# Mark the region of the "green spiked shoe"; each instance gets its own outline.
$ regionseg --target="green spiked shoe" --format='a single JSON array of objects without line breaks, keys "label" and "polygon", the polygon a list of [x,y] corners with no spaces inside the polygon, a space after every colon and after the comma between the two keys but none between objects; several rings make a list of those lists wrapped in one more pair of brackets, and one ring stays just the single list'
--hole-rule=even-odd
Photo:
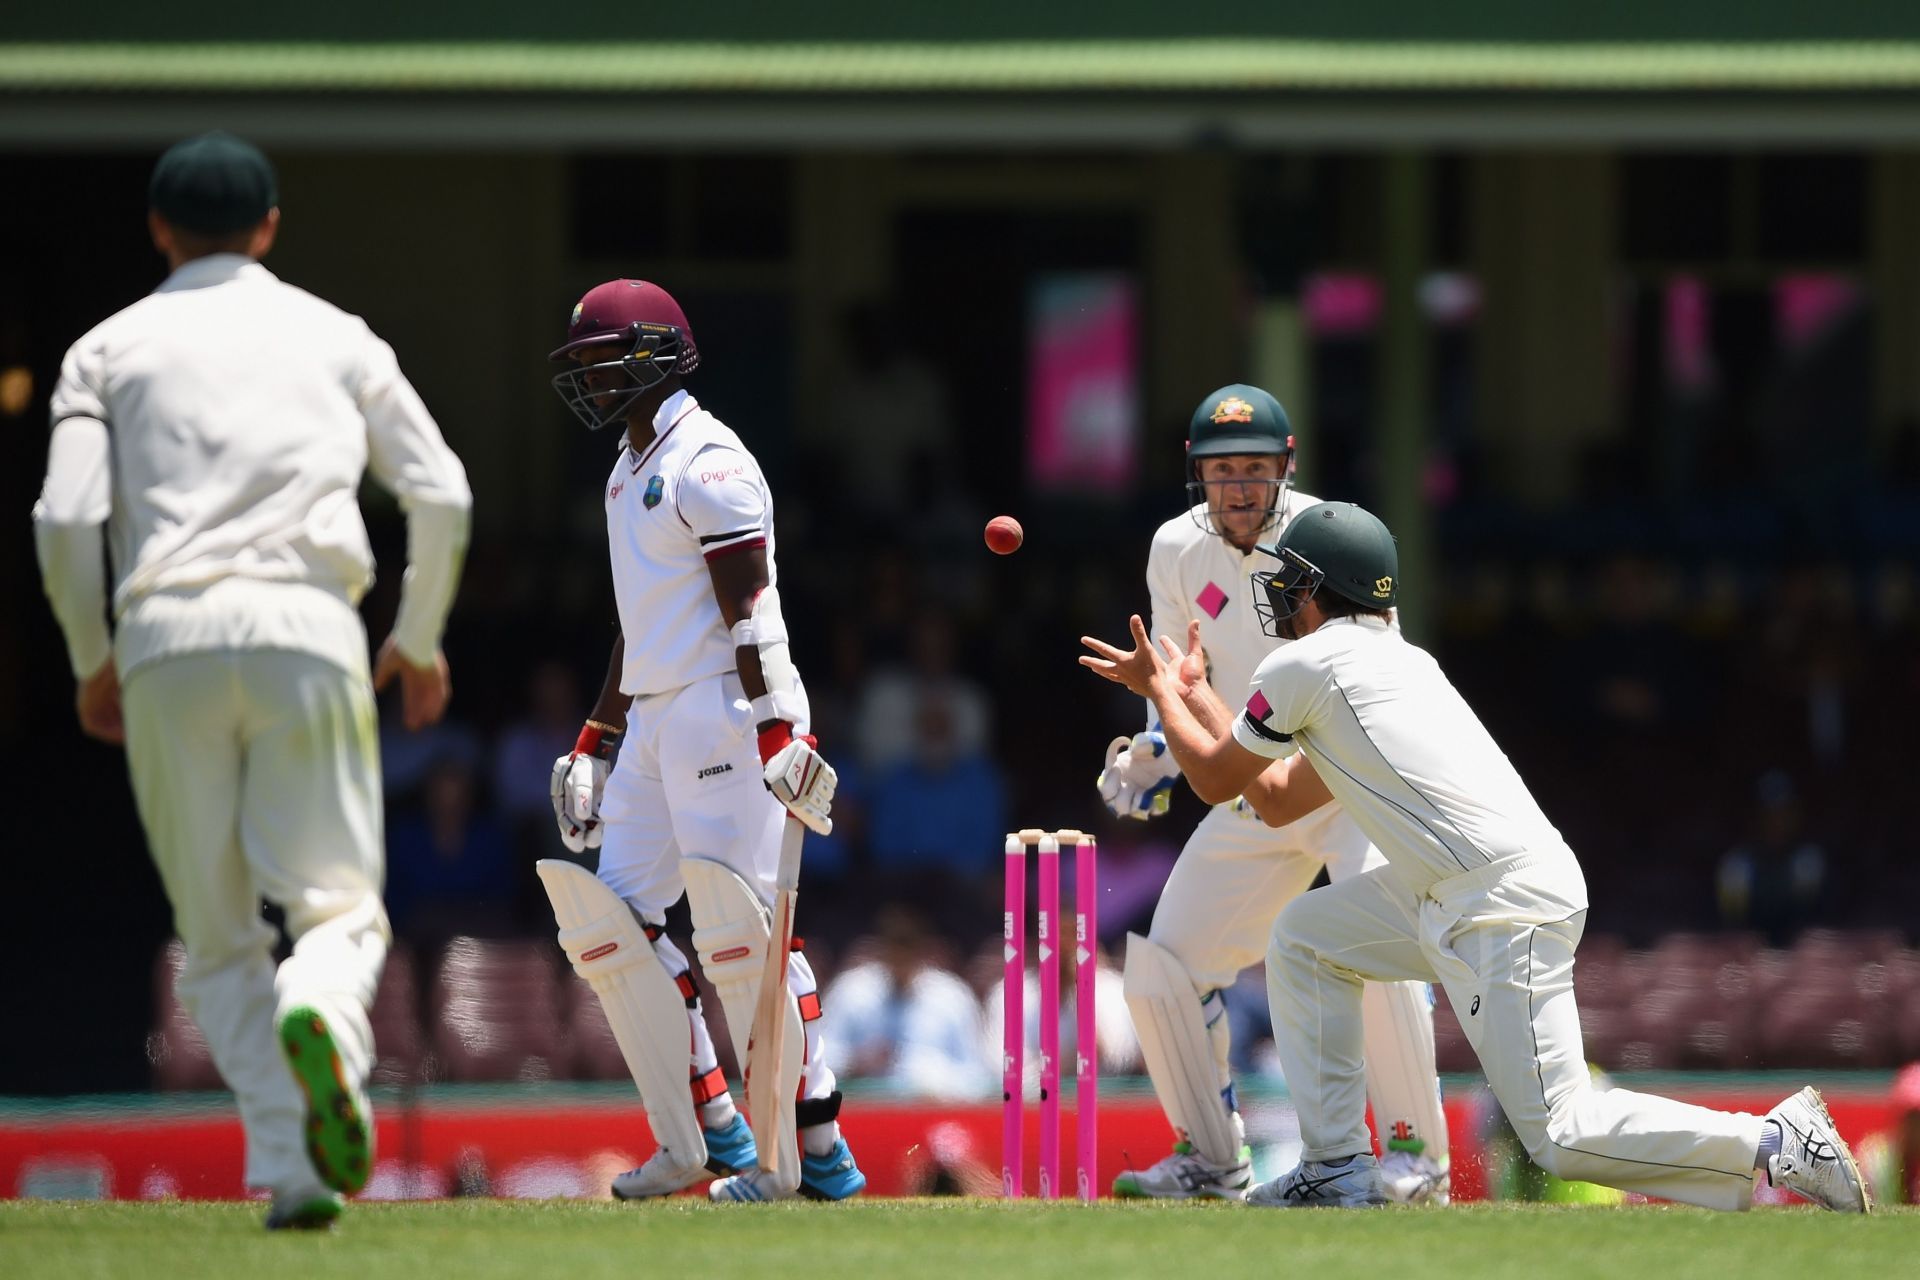
[{"label": "green spiked shoe", "polygon": [[323,1184],[348,1196],[361,1190],[369,1179],[373,1161],[374,1134],[370,1106],[362,1093],[348,1081],[345,1065],[325,1018],[311,1006],[296,1006],[283,1016],[277,1029],[283,1052],[306,1101],[305,1133],[308,1155]]},{"label": "green spiked shoe", "polygon": [[334,1193],[322,1193],[315,1195],[275,1196],[265,1222],[267,1230],[329,1230],[344,1211],[344,1203],[342,1197]]}]

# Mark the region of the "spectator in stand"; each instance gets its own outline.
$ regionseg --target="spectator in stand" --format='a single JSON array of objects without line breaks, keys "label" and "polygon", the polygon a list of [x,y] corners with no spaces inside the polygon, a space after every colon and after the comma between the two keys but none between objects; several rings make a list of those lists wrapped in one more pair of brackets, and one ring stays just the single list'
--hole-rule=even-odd
[{"label": "spectator in stand", "polygon": [[1005,831],[1003,782],[996,765],[983,749],[965,747],[958,735],[955,708],[948,690],[935,686],[923,689],[914,711],[915,736],[912,755],[880,773],[871,792],[869,846],[876,873],[883,879],[910,878],[921,884],[955,881],[955,887],[979,880],[997,865]]},{"label": "spectator in stand", "polygon": [[910,483],[915,455],[931,454],[945,462],[952,451],[954,438],[947,390],[936,370],[908,346],[905,319],[885,302],[865,302],[849,307],[842,317],[842,336],[850,367],[838,381],[830,409],[836,440],[844,449],[843,493],[879,528],[896,528],[905,516],[919,514],[921,496]]},{"label": "spectator in stand", "polygon": [[845,970],[827,989],[821,1002],[827,1030],[845,1056],[844,1074],[881,1082],[912,1097],[944,1100],[990,1097],[994,1087],[992,1063],[981,1054],[979,1003],[963,979],[930,961],[937,944],[922,914],[910,907],[894,903],[879,910],[875,957]]},{"label": "spectator in stand", "polygon": [[919,732],[922,705],[936,695],[945,705],[949,718],[948,737],[963,756],[984,751],[991,736],[991,701],[985,689],[956,669],[956,635],[950,616],[928,609],[918,614],[909,629],[907,665],[887,665],[873,675],[860,695],[855,731],[861,763],[877,774],[913,755],[925,736]]},{"label": "spectator in stand", "polygon": [[1894,1114],[1893,1129],[1869,1135],[1859,1146],[1859,1163],[1877,1205],[1920,1205],[1920,1061],[1906,1066],[1895,1077],[1890,1100]]},{"label": "spectator in stand", "polygon": [[[1125,1000],[1124,979],[1104,947],[1097,949],[1095,984],[1095,1026],[1100,1072],[1104,1076],[1141,1074],[1144,1070],[1139,1044]],[[983,1036],[987,1061],[998,1065],[1004,1052],[1004,992],[1000,976],[1004,973],[999,937],[974,963],[975,974],[991,972],[996,976],[986,991]],[[1075,948],[1063,947],[1056,952],[1060,965],[1060,1056],[1064,1074],[1077,1058]],[[1023,985],[1026,1028],[1024,1078],[1029,1091],[1036,1089],[1039,1076],[1038,1034],[1039,984],[1036,967],[1028,967]],[[1071,929],[1071,915],[1063,915],[1066,928]]]},{"label": "spectator in stand", "polygon": [[474,769],[465,756],[453,755],[436,762],[427,772],[418,809],[393,816],[389,826],[386,898],[395,933],[423,952],[437,951],[452,935],[495,935],[511,932],[515,923],[512,905],[516,887],[515,866],[506,834],[497,819],[476,807]]},{"label": "spectator in stand", "polygon": [[1673,626],[1659,568],[1642,557],[1623,553],[1609,558],[1597,572],[1598,614],[1591,632],[1564,647],[1563,687],[1575,698],[1570,710],[1581,729],[1602,742],[1644,747],[1649,739],[1683,733],[1702,710],[1706,687],[1701,678],[1701,660],[1691,640]]},{"label": "spectator in stand", "polygon": [[454,761],[471,770],[479,766],[482,756],[479,739],[471,728],[457,720],[444,720],[417,732],[407,730],[403,722],[401,709],[383,705],[380,725],[379,750],[384,795],[389,803],[415,797],[424,786],[430,773],[445,762]]},{"label": "spectator in stand", "polygon": [[556,838],[549,787],[541,771],[550,768],[554,757],[569,754],[578,732],[578,709],[581,699],[576,679],[566,664],[546,660],[535,667],[528,684],[524,715],[502,732],[493,759],[493,796],[519,856],[528,862],[541,857],[564,857],[565,851]]},{"label": "spectator in stand", "polygon": [[1784,770],[1774,769],[1762,775],[1757,784],[1751,838],[1727,851],[1719,863],[1718,886],[1722,922],[1730,927],[1752,929],[1764,933],[1771,945],[1786,946],[1800,930],[1818,922],[1826,885],[1827,857],[1821,845],[1807,836],[1801,803],[1793,780]]}]

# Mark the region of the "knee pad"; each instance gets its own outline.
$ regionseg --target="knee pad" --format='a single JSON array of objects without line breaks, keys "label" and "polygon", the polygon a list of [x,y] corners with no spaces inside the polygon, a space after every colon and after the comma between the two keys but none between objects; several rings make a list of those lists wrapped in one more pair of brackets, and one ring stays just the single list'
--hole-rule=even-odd
[{"label": "knee pad", "polygon": [[[752,888],[734,870],[712,859],[686,856],[681,865],[695,930],[694,941],[703,970],[719,994],[743,1071],[757,1079],[760,1071],[771,1071],[778,1083],[774,1092],[776,1113],[769,1124],[755,1114],[755,1138],[767,1133],[768,1146],[788,1150],[796,1135],[796,1096],[805,1086],[805,1026],[798,1000],[784,1001],[784,1050],[779,1063],[761,1062],[762,1048],[752,1040],[756,1006],[773,928],[769,914]],[[767,1169],[768,1150],[762,1149],[762,1167]],[[797,1164],[786,1172],[797,1177]],[[784,981],[789,967],[779,969]]]},{"label": "knee pad", "polygon": [[1168,1119],[1209,1161],[1224,1165],[1238,1161],[1240,1144],[1222,1078],[1224,1067],[1217,1059],[1213,1034],[1207,1024],[1202,994],[1183,965],[1172,953],[1141,935],[1129,933],[1122,986],[1147,1068]]},{"label": "knee pad", "polygon": [[710,858],[686,857],[681,865],[694,927],[693,942],[704,974],[718,993],[736,1045],[743,1053],[751,1031],[753,1011],[771,928],[767,913],[753,889],[734,870]]},{"label": "knee pad", "polygon": [[707,1153],[689,1089],[691,981],[684,989],[662,963],[650,938],[633,911],[595,876],[572,862],[548,859],[535,866],[549,894],[560,929],[558,939],[576,973],[594,989],[645,1105],[656,1139],[684,1164],[703,1164]]}]

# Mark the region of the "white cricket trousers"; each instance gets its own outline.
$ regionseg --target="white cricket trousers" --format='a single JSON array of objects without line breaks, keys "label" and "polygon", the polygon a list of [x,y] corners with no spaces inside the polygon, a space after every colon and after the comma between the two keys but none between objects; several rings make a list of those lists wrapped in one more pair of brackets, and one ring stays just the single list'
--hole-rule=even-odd
[{"label": "white cricket trousers", "polygon": [[[741,877],[766,905],[772,902],[787,811],[765,786],[750,703],[734,672],[704,677],[677,690],[633,700],[619,756],[604,788],[600,813],[605,824],[598,875],[647,922],[658,924],[687,889],[680,861],[689,856],[720,862]],[[817,1015],[807,1021],[803,1099],[824,1099],[837,1087]],[[698,1077],[717,1069],[717,1057],[701,1008],[691,1008],[692,1067]],[[788,986],[805,1010],[817,1011],[818,983],[804,954],[795,951],[789,959]],[[729,1027],[736,1056],[744,1054],[750,1027]],[[676,949],[662,957],[676,976],[686,968]]]},{"label": "white cricket trousers", "polygon": [[1362,1050],[1359,1009],[1362,980],[1436,979],[1443,983],[1494,1094],[1532,1159],[1551,1174],[1711,1208],[1737,1210],[1751,1205],[1762,1119],[1749,1114],[1721,1112],[1625,1089],[1595,1090],[1591,1083],[1573,991],[1573,957],[1586,920],[1585,882],[1571,852],[1523,855],[1413,891],[1387,866],[1314,892],[1280,914],[1267,955],[1268,986],[1279,1056],[1299,1115],[1305,1160],[1335,1159],[1369,1150],[1363,1119]]},{"label": "white cricket trousers", "polygon": [[[206,1037],[214,1062],[236,1096],[246,1138],[245,1179],[250,1186],[300,1188],[316,1181],[303,1144],[303,1102],[275,1038],[278,1015],[296,1005],[314,1005],[328,1017],[349,1070],[363,1082],[373,1057],[368,1013],[391,938],[379,891],[383,873],[382,805],[375,708],[367,678],[312,655],[288,650],[209,650],[164,658],[135,667],[122,691],[128,755],[135,797],[186,955],[177,995]],[[276,936],[259,915],[262,896],[283,907],[294,951],[276,971],[270,955]]]},{"label": "white cricket trousers", "polygon": [[[1270,828],[1253,811],[1230,804],[1216,805],[1200,822],[1182,849],[1158,902],[1148,937],[1182,961],[1201,995],[1232,985],[1241,971],[1260,960],[1279,912],[1306,893],[1324,864],[1333,882],[1343,881],[1386,862],[1344,810],[1331,803],[1283,829]],[[1392,1139],[1418,1138],[1425,1154],[1445,1164],[1450,1144],[1436,1078],[1431,994],[1424,982],[1368,983],[1362,1001],[1368,1091],[1383,1148]],[[1226,1022],[1216,1021],[1217,1052],[1224,1073]],[[1322,890],[1307,896],[1317,903]]]}]

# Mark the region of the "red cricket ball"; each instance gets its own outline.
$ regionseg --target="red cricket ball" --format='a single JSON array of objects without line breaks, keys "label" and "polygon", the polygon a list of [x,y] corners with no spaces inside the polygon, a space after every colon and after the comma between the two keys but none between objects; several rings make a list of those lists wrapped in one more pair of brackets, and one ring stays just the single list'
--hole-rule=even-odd
[{"label": "red cricket ball", "polygon": [[995,554],[1010,555],[1022,545],[1024,534],[1022,527],[1016,519],[1006,514],[995,517],[986,524],[984,535],[986,544]]}]

